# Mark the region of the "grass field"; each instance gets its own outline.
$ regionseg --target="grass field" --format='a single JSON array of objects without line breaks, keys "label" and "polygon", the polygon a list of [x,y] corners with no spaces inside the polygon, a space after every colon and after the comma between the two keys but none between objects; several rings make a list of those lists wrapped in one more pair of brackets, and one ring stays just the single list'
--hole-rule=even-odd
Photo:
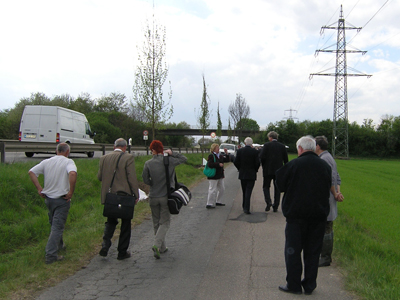
[{"label": "grass field", "polygon": [[339,217],[334,223],[335,236],[334,255],[339,264],[346,272],[346,285],[348,289],[353,290],[366,299],[400,299],[400,175],[400,161],[394,160],[389,161],[377,160],[354,160],[337,160],[338,170],[342,180],[341,190],[345,197],[345,201],[339,204]]},{"label": "grass field", "polygon": [[[99,252],[104,222],[99,198],[100,192],[100,183],[97,179],[98,159],[75,159],[78,169],[78,180],[66,227],[65,241],[68,248],[68,254],[61,264],[44,265],[44,250],[49,231],[47,212],[43,199],[39,197],[27,173],[34,163],[0,164],[0,189],[1,193],[0,230],[0,299],[33,299],[42,290],[66,278],[88,264],[91,258]],[[400,225],[399,221],[400,203],[399,199],[400,189],[400,161],[366,160],[337,160],[338,170],[342,179],[341,190],[345,197],[345,201],[339,204],[339,217],[334,223],[335,240],[334,249],[334,261],[339,265],[345,276],[346,287],[363,299],[400,299]],[[177,167],[178,180],[189,186],[203,178],[202,170],[198,168],[201,161],[201,154],[185,154],[188,158],[187,164]],[[149,217],[149,205],[144,201],[136,206],[134,220],[136,224]],[[144,163],[150,157],[142,156],[135,159],[138,178],[141,182],[141,175]]]}]

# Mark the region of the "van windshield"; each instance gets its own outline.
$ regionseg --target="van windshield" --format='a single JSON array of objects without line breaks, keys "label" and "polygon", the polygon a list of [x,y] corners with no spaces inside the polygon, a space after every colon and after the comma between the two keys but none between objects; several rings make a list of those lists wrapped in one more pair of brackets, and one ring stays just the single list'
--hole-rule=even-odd
[{"label": "van windshield", "polygon": [[225,144],[221,144],[220,148],[223,149],[225,148],[229,150],[235,150],[235,146],[233,145]]}]

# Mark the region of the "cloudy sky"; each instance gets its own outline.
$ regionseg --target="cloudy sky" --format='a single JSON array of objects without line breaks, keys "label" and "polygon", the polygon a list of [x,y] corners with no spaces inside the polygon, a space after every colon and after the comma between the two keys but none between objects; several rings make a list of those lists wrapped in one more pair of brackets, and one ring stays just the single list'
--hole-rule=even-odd
[{"label": "cloudy sky", "polygon": [[[199,110],[202,93],[202,74],[204,74],[211,102],[212,115],[211,124],[215,126],[217,106],[219,102],[223,126],[228,124],[228,107],[240,92],[250,107],[250,117],[263,126],[291,117],[301,120],[317,121],[333,118],[334,77],[315,76],[309,81],[309,73],[334,72],[336,54],[324,53],[314,56],[316,49],[335,49],[337,30],[327,30],[321,35],[321,27],[332,24],[336,27],[342,3],[347,26],[364,27],[358,34],[356,30],[345,31],[349,48],[369,51],[365,54],[347,54],[347,65],[373,77],[348,77],[348,106],[349,120],[361,124],[367,117],[377,123],[385,114],[400,116],[400,90],[398,82],[400,75],[400,1],[392,0],[277,0],[154,0],[155,9],[152,0],[72,0],[68,1],[50,0],[0,0],[0,110],[12,108],[22,97],[29,97],[31,93],[41,92],[50,97],[67,93],[76,98],[80,93],[88,93],[94,98],[114,92],[124,93],[131,100],[137,57],[137,45],[144,43],[143,28],[154,13],[158,22],[166,26],[167,42],[166,61],[169,67],[174,115],[170,121],[178,123],[184,121],[191,125],[197,125],[195,109]],[[347,73],[355,73],[350,68]]]}]

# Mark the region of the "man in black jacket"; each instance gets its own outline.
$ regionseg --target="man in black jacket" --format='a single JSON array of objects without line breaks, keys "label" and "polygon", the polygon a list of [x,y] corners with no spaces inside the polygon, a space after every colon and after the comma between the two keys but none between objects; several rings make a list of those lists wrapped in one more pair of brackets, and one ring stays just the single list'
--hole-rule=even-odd
[{"label": "man in black jacket", "polygon": [[245,213],[250,215],[250,202],[252,191],[254,187],[257,176],[257,172],[259,168],[260,164],[259,157],[259,152],[252,147],[253,141],[249,136],[245,140],[245,147],[238,149],[236,157],[234,163],[239,172],[239,179],[241,180],[241,184],[243,195],[243,202],[242,206]]},{"label": "man in black jacket", "polygon": [[[263,190],[266,204],[267,204],[265,211],[269,211],[272,205],[274,212],[277,212],[280,202],[280,192],[276,185],[275,178],[275,172],[281,167],[288,162],[288,156],[285,145],[277,141],[278,139],[278,134],[272,130],[268,135],[269,142],[265,143],[261,152],[260,157],[261,162],[263,169]],[[272,179],[274,186],[274,203],[272,204],[270,193],[270,185]]]},{"label": "man in black jacket", "polygon": [[[319,257],[321,252],[327,217],[330,211],[329,200],[331,185],[331,167],[314,152],[316,148],[315,140],[311,137],[307,136],[299,139],[296,144],[299,157],[291,161],[285,165],[276,172],[276,183],[280,191],[284,192],[282,203],[282,211],[286,219],[285,238],[285,259],[287,275],[286,277],[287,285],[278,287],[282,291],[301,295],[303,286],[305,294],[311,294],[317,285],[316,281],[318,270]],[[302,269],[303,271],[301,253],[303,250],[304,270],[304,279],[301,281]]]}]

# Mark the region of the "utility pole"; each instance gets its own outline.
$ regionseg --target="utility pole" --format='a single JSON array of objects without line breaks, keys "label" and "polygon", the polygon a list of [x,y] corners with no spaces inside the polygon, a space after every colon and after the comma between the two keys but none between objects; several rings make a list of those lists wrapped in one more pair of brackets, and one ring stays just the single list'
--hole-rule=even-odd
[{"label": "utility pole", "polygon": [[343,9],[341,4],[340,16],[336,28],[335,23],[328,26],[323,26],[321,29],[321,34],[323,34],[325,29],[333,29],[337,30],[337,45],[336,50],[327,50],[327,48],[320,50],[316,50],[315,56],[320,52],[327,52],[336,53],[336,64],[335,73],[314,73],[310,74],[310,79],[314,75],[331,76],[335,76],[334,106],[333,119],[332,155],[335,157],[349,158],[348,135],[348,108],[347,85],[347,76],[366,76],[370,77],[373,75],[361,74],[351,74],[347,73],[347,68],[346,53],[362,53],[363,56],[367,51],[355,50],[346,50],[346,46],[345,29],[355,29],[359,32],[363,27],[354,27],[352,24],[349,28],[345,26],[345,20],[343,16]]}]

